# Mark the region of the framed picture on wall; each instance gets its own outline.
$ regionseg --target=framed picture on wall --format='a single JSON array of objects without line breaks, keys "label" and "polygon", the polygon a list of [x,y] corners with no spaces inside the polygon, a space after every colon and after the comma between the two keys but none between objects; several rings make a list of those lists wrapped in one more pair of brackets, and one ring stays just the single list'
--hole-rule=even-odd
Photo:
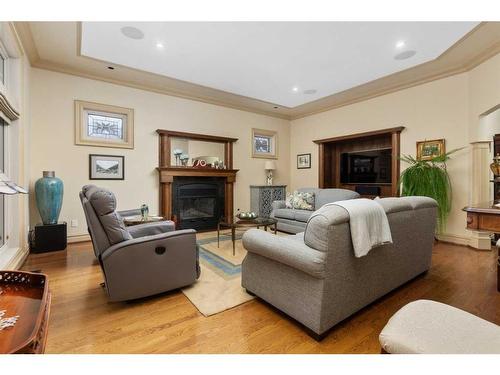
[{"label": "framed picture on wall", "polygon": [[417,142],[417,160],[428,160],[432,159],[436,157],[443,156],[445,153],[445,139],[439,139],[435,140],[428,140]]},{"label": "framed picture on wall", "polygon": [[134,149],[134,113],[133,109],[77,100],[75,102],[75,144],[79,145]]},{"label": "framed picture on wall", "polygon": [[89,180],[124,180],[124,156],[89,154]]},{"label": "framed picture on wall", "polygon": [[297,157],[297,169],[306,169],[311,168],[311,154],[309,153],[305,154],[298,154]]},{"label": "framed picture on wall", "polygon": [[257,158],[263,158],[278,159],[278,137],[277,132],[268,130],[258,129],[252,129],[252,157]]}]

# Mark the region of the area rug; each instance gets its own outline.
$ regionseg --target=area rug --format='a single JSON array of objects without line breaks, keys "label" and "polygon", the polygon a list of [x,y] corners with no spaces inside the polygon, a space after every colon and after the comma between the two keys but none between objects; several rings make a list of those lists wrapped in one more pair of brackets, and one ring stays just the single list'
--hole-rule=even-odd
[{"label": "area rug", "polygon": [[234,257],[232,251],[232,242],[229,236],[221,236],[220,247],[217,247],[217,237],[212,237],[198,240],[201,275],[197,282],[190,286],[182,289],[183,293],[204,316],[210,316],[234,307],[253,299],[254,297],[248,294],[241,286],[241,264],[246,254],[246,250],[242,246],[241,236],[238,237],[235,246],[236,251]]}]

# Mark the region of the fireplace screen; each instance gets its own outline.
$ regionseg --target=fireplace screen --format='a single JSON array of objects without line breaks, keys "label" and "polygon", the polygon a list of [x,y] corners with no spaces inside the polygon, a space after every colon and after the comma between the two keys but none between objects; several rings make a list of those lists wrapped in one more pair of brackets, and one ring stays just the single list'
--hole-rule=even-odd
[{"label": "fireplace screen", "polygon": [[189,220],[193,219],[214,217],[215,213],[216,199],[211,197],[207,197],[205,198],[185,198],[181,199],[180,216],[181,220]]},{"label": "fireplace screen", "polygon": [[173,183],[173,213],[177,220],[177,229],[190,229],[188,228],[203,230],[215,229],[224,211],[224,180],[219,178],[201,177],[197,178],[193,177],[175,177]]}]

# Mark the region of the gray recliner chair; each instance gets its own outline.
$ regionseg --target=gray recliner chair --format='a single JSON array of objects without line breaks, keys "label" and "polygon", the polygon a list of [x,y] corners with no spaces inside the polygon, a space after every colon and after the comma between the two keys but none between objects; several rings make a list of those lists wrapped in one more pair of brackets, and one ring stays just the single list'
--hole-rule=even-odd
[{"label": "gray recliner chair", "polygon": [[174,222],[168,221],[142,224],[126,228],[123,222],[122,215],[138,214],[141,210],[116,211],[116,200],[114,194],[108,190],[94,185],[85,185],[79,195],[81,200],[93,245],[95,254],[103,270],[105,281],[105,288],[111,301],[125,301],[153,295],[186,286],[195,282],[200,273],[195,230],[175,230]]}]

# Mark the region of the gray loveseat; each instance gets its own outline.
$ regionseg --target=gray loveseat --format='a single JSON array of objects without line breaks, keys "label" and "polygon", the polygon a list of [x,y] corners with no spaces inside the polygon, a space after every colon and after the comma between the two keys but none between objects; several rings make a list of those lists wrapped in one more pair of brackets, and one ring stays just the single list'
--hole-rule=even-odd
[{"label": "gray loveseat", "polygon": [[437,212],[437,204],[433,199],[425,197],[404,197],[400,198],[386,198],[378,200],[387,214],[394,244],[374,248],[365,257],[355,258],[352,245],[348,212],[337,205],[321,207],[308,223],[304,233],[285,237],[281,237],[255,229],[248,230],[243,237],[243,244],[247,253],[242,265],[242,286],[306,326],[313,337],[320,340],[330,328],[382,296],[430,268]]},{"label": "gray loveseat", "polygon": [[194,283],[199,276],[200,271],[196,246],[196,232],[192,229],[174,231],[174,222],[166,221],[125,227],[121,216],[140,213],[140,211],[132,210],[120,212],[116,211],[116,200],[114,194],[108,190],[94,185],[87,185],[82,188],[80,196],[93,245],[95,254],[101,266],[105,280],[105,288],[111,301],[124,301],[140,298],[183,287]]},{"label": "gray loveseat", "polygon": [[314,211],[296,209],[286,208],[285,201],[274,201],[272,205],[273,209],[270,216],[277,220],[277,229],[284,232],[291,233],[296,233],[303,232],[306,226],[307,221],[313,212],[321,207],[325,204],[343,200],[359,198],[359,194],[353,191],[345,189],[330,189],[308,188],[301,188],[296,191],[303,192],[314,193],[315,197]]}]

